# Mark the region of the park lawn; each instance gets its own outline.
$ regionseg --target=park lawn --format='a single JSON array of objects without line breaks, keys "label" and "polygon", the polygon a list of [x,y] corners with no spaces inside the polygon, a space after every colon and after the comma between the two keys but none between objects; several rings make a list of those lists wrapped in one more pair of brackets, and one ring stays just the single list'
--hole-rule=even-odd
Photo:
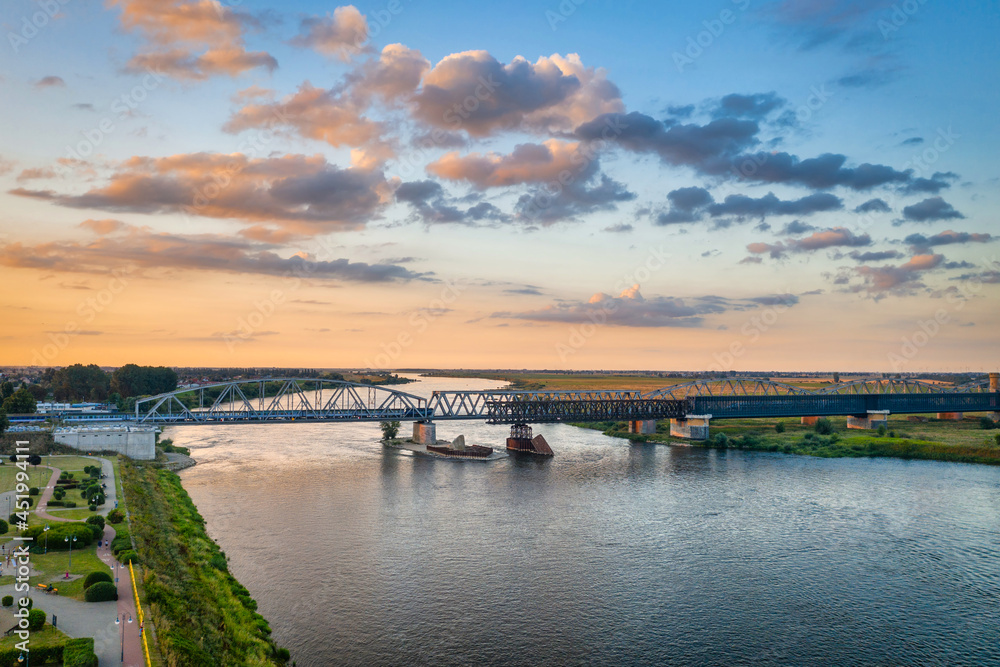
[{"label": "park lawn", "polygon": [[[31,577],[31,585],[42,584],[51,584],[57,588],[60,596],[83,600],[83,582],[86,575],[93,571],[102,571],[112,574],[111,568],[96,556],[96,542],[90,546],[73,550],[71,574],[84,575],[69,582],[62,579],[70,562],[70,551],[50,551],[46,554],[32,552],[31,557],[32,566],[38,574]],[[1,585],[14,583],[14,577],[6,574],[0,580]],[[36,603],[40,603],[37,596]]]},{"label": "park lawn", "polygon": [[57,517],[72,520],[85,520],[90,517],[99,514],[99,511],[90,511],[88,507],[66,509],[57,507],[49,507],[46,511]]},{"label": "park lawn", "polygon": [[[62,643],[71,638],[59,629],[52,626],[48,621],[51,615],[47,613],[46,618],[46,622],[42,630],[34,631],[30,633],[30,648],[43,648]],[[0,639],[0,649],[10,649],[16,647],[14,646],[22,640],[16,635],[11,635]],[[38,604],[42,601],[36,599],[36,603],[38,607],[44,610],[44,605]]]}]

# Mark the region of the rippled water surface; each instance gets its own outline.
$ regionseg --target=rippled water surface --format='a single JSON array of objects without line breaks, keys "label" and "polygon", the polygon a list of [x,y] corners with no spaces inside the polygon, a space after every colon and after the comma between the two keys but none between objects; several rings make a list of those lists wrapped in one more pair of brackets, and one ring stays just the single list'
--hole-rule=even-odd
[{"label": "rippled water surface", "polygon": [[[512,458],[489,462],[433,460],[381,446],[377,424],[170,427],[166,433],[200,462],[181,476],[215,537],[231,559],[231,569],[258,601],[280,645],[289,646],[298,665],[481,665],[1000,664],[1000,468],[947,463],[833,459],[636,444],[565,425],[536,426],[557,453],[553,460]],[[508,429],[479,423],[439,422],[437,436],[502,447]],[[425,395],[434,389],[489,389],[497,385],[483,380],[426,379],[399,389]]]}]

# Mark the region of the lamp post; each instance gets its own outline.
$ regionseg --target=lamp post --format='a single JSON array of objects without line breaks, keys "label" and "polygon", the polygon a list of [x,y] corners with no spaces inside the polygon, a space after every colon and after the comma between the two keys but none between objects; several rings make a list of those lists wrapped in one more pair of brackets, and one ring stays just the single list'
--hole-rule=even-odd
[{"label": "lamp post", "polygon": [[43,530],[43,532],[45,535],[45,540],[44,551],[43,553],[47,554],[47,533],[50,529],[50,526],[46,523]]},{"label": "lamp post", "polygon": [[69,544],[69,562],[66,573],[65,578],[69,579],[71,567],[72,555],[73,544],[77,541],[77,537],[75,535],[71,538],[68,536],[63,539]]},{"label": "lamp post", "polygon": [[122,621],[125,620],[123,616],[127,616],[127,623],[131,624],[133,621],[131,614],[124,614],[124,613],[120,616],[116,617],[115,624],[121,626],[121,662],[124,663],[124,631],[125,627]]}]

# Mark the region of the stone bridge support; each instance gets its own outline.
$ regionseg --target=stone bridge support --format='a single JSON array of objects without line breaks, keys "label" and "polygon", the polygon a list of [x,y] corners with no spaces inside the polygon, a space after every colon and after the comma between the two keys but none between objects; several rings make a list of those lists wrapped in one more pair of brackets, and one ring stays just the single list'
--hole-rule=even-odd
[{"label": "stone bridge support", "polygon": [[863,416],[847,416],[847,428],[852,429],[864,429],[873,430],[877,429],[881,426],[887,426],[889,411],[868,411],[867,415]]},{"label": "stone bridge support", "polygon": [[629,421],[629,433],[638,434],[656,434],[656,420],[639,420],[637,421]]},{"label": "stone bridge support", "polygon": [[941,412],[937,414],[937,419],[945,421],[962,421],[964,418],[964,413],[960,412]]},{"label": "stone bridge support", "polygon": [[813,426],[816,424],[820,417],[816,416],[804,416],[800,418],[801,425]]},{"label": "stone bridge support", "polygon": [[[991,372],[989,375],[989,387],[991,392],[1000,392],[1000,372]],[[1000,412],[990,412],[986,414],[995,422],[1000,421]]]},{"label": "stone bridge support", "polygon": [[413,422],[413,434],[412,439],[415,444],[436,444],[436,424],[430,421],[424,422]]},{"label": "stone bridge support", "polygon": [[709,424],[712,415],[688,415],[682,419],[670,419],[670,435],[676,437],[697,440],[705,440],[709,439]]}]

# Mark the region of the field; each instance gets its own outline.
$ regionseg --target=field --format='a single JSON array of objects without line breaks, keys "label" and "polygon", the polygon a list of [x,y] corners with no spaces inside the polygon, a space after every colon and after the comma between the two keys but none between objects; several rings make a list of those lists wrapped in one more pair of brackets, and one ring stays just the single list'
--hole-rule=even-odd
[{"label": "field", "polygon": [[[865,457],[870,456],[951,461],[1000,465],[1000,444],[997,440],[1000,429],[981,429],[979,415],[969,415],[961,422],[938,420],[930,417],[925,421],[910,421],[907,415],[896,415],[889,418],[884,435],[871,430],[847,429],[846,418],[829,418],[833,433],[821,434],[814,427],[801,424],[799,419],[749,419],[717,420],[711,422],[711,439],[703,443],[669,437],[669,421],[657,422],[657,433],[649,435],[628,434],[626,422],[591,423],[582,426],[601,430],[607,434],[636,441],[683,443],[702,446],[778,452],[826,457]],[[785,431],[779,433],[776,428],[779,421]]]}]

